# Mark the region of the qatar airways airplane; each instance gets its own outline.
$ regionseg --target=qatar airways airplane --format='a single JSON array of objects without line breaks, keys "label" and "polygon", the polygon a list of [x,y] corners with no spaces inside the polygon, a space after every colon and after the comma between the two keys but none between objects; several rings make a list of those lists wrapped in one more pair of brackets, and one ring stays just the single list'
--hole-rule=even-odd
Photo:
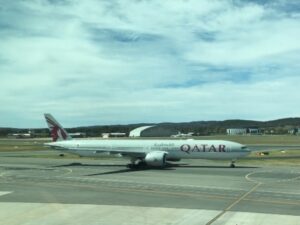
[{"label": "qatar airways airplane", "polygon": [[136,168],[147,165],[154,167],[165,167],[167,161],[178,161],[181,159],[227,159],[231,161],[230,167],[235,167],[235,161],[248,155],[251,151],[244,145],[235,142],[222,140],[195,140],[191,139],[183,140],[176,140],[172,139],[168,140],[141,140],[137,139],[131,140],[113,140],[109,139],[101,140],[84,140],[72,139],[70,135],[65,130],[54,118],[51,114],[45,114],[45,118],[51,133],[53,142],[49,143],[45,143],[46,146],[76,154],[81,156],[98,157],[102,155],[98,153],[118,154],[124,157],[128,157],[131,162],[128,166],[130,168]]}]

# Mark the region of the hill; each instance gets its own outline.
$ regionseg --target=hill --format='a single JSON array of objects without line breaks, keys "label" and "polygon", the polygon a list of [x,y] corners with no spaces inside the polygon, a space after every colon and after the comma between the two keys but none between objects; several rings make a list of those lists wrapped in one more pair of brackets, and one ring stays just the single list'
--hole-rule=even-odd
[{"label": "hill", "polygon": [[[275,135],[276,133],[281,134],[287,133],[289,129],[293,128],[300,127],[300,118],[296,118],[284,118],[276,120],[266,121],[241,120],[237,119],[235,120],[213,121],[198,121],[175,123],[171,123],[167,122],[161,123],[156,124],[157,126],[170,129],[179,131],[184,133],[189,132],[193,132],[199,135],[224,134],[227,128],[243,128],[256,127],[261,129],[267,132],[271,130]],[[103,133],[108,132],[124,132],[128,134],[130,131],[138,127],[148,125],[154,125],[147,123],[141,123],[137,124],[119,125],[92,126],[82,127],[66,128],[70,132],[86,132],[90,136],[99,136]],[[7,128],[0,128],[0,136],[4,137],[11,133],[16,133],[27,132],[28,129],[32,130],[39,136],[48,136],[48,129],[45,128],[41,129],[27,128],[29,129]]]}]

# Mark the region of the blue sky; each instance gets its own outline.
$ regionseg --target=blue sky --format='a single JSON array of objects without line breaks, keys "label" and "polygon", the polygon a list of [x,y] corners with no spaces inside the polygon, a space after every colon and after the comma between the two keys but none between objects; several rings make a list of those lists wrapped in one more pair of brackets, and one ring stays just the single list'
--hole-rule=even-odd
[{"label": "blue sky", "polygon": [[268,120],[285,117],[299,117],[300,51],[300,2],[296,0],[259,1],[217,0],[164,1],[158,0],[147,1],[87,0],[18,0],[10,1],[0,0],[0,122],[0,127],[46,127],[42,114],[46,112],[52,113],[67,127],[87,125],[170,122],[235,119]]}]

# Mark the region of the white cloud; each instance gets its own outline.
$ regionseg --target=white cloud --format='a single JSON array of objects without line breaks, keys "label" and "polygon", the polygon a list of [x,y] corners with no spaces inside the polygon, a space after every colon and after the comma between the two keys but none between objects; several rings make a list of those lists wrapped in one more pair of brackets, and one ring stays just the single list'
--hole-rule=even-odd
[{"label": "white cloud", "polygon": [[6,107],[1,107],[0,114],[4,122],[0,126],[31,127],[44,126],[42,113],[50,112],[66,121],[67,126],[120,123],[204,120],[215,120],[233,118],[256,119],[272,119],[287,116],[297,116],[298,107],[295,103],[299,97],[296,84],[299,80],[299,70],[298,61],[300,53],[299,36],[299,12],[287,2],[281,1],[259,4],[255,1],[111,1],[56,1],[37,0],[33,1],[15,1],[2,4],[0,11],[0,102]]}]

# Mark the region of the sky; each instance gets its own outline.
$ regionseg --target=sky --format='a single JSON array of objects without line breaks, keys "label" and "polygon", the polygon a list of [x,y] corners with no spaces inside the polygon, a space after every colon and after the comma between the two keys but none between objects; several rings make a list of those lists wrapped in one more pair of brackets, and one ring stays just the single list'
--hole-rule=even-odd
[{"label": "sky", "polygon": [[18,0],[11,1],[0,0],[0,127],[32,128],[47,127],[42,114],[50,113],[66,127],[139,123],[182,122],[208,120],[242,119],[257,120],[269,120],[286,117],[300,117],[300,1],[296,0],[153,0]]}]

